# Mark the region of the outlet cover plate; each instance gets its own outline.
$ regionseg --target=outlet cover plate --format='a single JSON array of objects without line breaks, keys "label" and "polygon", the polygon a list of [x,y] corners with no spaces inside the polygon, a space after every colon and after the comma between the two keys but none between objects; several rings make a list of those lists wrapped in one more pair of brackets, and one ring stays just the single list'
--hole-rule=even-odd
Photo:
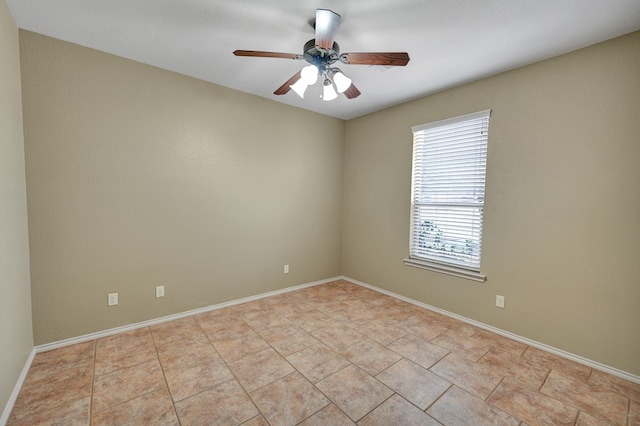
[{"label": "outlet cover plate", "polygon": [[109,293],[108,296],[108,306],[113,306],[118,304],[118,293]]},{"label": "outlet cover plate", "polygon": [[504,308],[505,306],[505,297],[500,295],[496,295],[496,306],[500,308]]},{"label": "outlet cover plate", "polygon": [[155,288],[156,294],[156,298],[159,298],[164,297],[165,293],[164,286],[158,286]]}]

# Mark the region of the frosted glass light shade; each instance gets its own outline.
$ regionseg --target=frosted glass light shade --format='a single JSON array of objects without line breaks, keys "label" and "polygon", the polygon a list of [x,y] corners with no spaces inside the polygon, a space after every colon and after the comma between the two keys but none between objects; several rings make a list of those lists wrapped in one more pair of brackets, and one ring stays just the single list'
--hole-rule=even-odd
[{"label": "frosted glass light shade", "polygon": [[341,72],[336,72],[333,77],[334,82],[338,93],[342,93],[348,89],[351,85],[352,84],[352,80],[346,76]]},{"label": "frosted glass light shade", "polygon": [[292,85],[290,85],[290,88],[294,90],[300,97],[304,99],[304,94],[308,86],[308,83],[301,78],[297,82]]},{"label": "frosted glass light shade", "polygon": [[305,81],[307,85],[312,85],[316,83],[318,79],[318,68],[314,65],[309,65],[304,67],[301,71],[301,80]]},{"label": "frosted glass light shade", "polygon": [[325,81],[325,85],[323,87],[323,95],[322,99],[325,101],[328,101],[336,99],[338,95],[335,90],[333,86],[329,80],[326,80],[330,83],[328,84],[327,85]]}]

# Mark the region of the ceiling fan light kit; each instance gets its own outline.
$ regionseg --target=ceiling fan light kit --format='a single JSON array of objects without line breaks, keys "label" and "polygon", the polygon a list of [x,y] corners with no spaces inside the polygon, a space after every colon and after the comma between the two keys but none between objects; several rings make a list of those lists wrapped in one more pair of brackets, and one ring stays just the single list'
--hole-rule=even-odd
[{"label": "ceiling fan light kit", "polygon": [[321,79],[323,85],[321,97],[325,102],[338,98],[338,94],[344,94],[346,98],[351,99],[358,97],[361,93],[347,76],[338,68],[332,65],[338,61],[344,64],[361,65],[396,66],[404,66],[410,61],[407,52],[385,52],[351,53],[340,54],[339,45],[334,40],[340,20],[340,15],[328,9],[316,9],[315,38],[305,43],[302,55],[276,52],[237,50],[232,53],[237,56],[267,57],[300,60],[305,59],[309,64],[274,91],[274,95],[283,95],[293,89],[302,99],[307,88]]}]

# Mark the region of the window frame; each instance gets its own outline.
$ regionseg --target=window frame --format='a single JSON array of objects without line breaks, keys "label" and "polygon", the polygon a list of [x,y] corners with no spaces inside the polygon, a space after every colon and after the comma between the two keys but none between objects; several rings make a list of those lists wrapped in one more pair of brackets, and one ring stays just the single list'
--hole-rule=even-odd
[{"label": "window frame", "polygon": [[[491,109],[412,127],[413,139],[410,230],[409,257],[403,261],[408,266],[420,268],[481,282],[486,281],[486,276],[480,273],[484,216],[484,201],[486,186],[486,165],[488,146],[489,121],[491,114]],[[434,175],[433,171],[421,166],[422,158],[417,162],[417,155],[424,155],[424,151],[435,146],[426,144],[433,143],[435,139],[430,140],[424,133],[432,129],[441,129],[450,128],[454,125],[477,122],[482,130],[473,137],[480,141],[482,150],[469,157],[482,163],[475,167],[473,186],[481,182],[481,195],[475,194],[465,194],[466,197],[474,197],[474,203],[447,200],[416,203],[416,199],[435,194],[433,189],[418,192],[417,182],[423,182],[423,175],[428,174]],[[436,250],[431,246],[421,254],[417,254],[418,248],[416,241],[418,231],[414,228],[422,216],[417,216],[420,208],[429,208],[450,214],[443,220],[448,221],[453,217],[452,210],[457,209],[468,209],[472,218],[469,223],[473,225],[475,236],[465,234],[462,238],[477,245],[477,256],[469,251],[469,255],[463,254],[456,254],[451,249],[447,255],[429,256],[428,252]],[[456,139],[447,139],[456,144],[455,149],[460,148],[464,142],[460,142],[462,136],[456,135]],[[443,173],[436,176],[441,179],[448,173],[451,174],[451,170],[447,170]],[[441,231],[431,218],[427,221]],[[444,241],[451,241],[455,238],[445,237]],[[475,262],[463,261],[468,257]],[[446,257],[459,259],[446,261]],[[453,185],[453,181],[448,181],[447,185]],[[474,238],[465,239],[470,236]],[[430,170],[427,174],[425,170]]]}]

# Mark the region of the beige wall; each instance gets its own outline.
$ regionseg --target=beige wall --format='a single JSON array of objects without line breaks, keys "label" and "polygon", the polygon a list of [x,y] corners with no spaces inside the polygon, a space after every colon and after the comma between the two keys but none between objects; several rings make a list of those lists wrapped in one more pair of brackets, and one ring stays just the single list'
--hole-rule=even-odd
[{"label": "beige wall", "polygon": [[[341,234],[344,140],[344,122],[26,31],[20,31],[32,272],[34,336],[36,345],[340,275],[341,269]],[[107,307],[107,293],[119,292],[119,306]],[[164,284],[166,296],[156,300],[153,288]],[[283,275],[283,264],[290,264],[290,274]]]},{"label": "beige wall", "polygon": [[33,346],[31,315],[26,191],[21,99],[18,30],[4,0],[0,0],[0,349],[0,415],[8,400]]},{"label": "beige wall", "polygon": [[[343,274],[464,316],[640,376],[640,48],[640,32],[347,122],[346,134]],[[406,266],[401,262],[408,254],[412,126],[486,109],[493,109],[490,126],[482,271],[489,279],[483,284]],[[506,295],[506,309],[495,308],[495,294]]]},{"label": "beige wall", "polygon": [[[21,32],[21,45],[35,341],[40,344],[342,274],[640,376],[640,344],[640,190],[640,126],[639,33],[634,34],[347,122],[343,122],[28,32]],[[493,110],[490,130],[485,229],[482,271],[489,279],[482,284],[403,266],[408,252],[411,126],[489,108]],[[120,293],[120,306],[106,307],[107,292]],[[506,310],[494,308],[495,294],[506,295]],[[166,285],[165,299],[152,297],[155,285]],[[290,275],[281,274],[284,263],[292,265]]]}]

